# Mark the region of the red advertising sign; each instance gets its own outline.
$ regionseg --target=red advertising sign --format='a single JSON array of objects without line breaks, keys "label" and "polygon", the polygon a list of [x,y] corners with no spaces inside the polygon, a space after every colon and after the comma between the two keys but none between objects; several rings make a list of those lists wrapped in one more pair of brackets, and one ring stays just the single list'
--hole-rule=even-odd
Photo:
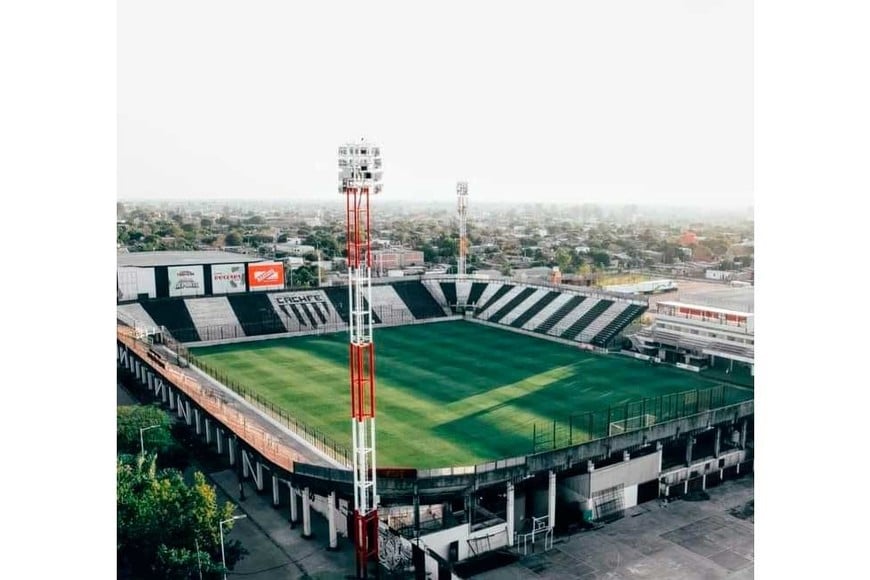
[{"label": "red advertising sign", "polygon": [[253,263],[248,265],[248,287],[251,289],[272,289],[284,287],[284,272],[282,263]]}]

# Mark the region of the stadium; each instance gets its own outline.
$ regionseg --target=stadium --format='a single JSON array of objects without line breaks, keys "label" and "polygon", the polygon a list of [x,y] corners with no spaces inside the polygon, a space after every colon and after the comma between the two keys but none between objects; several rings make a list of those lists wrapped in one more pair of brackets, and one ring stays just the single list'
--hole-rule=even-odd
[{"label": "stadium", "polygon": [[274,507],[288,506],[291,524],[301,521],[303,537],[312,537],[312,510],[328,521],[328,548],[339,549],[339,535],[354,543],[357,577],[367,577],[372,563],[391,572],[413,572],[417,578],[462,576],[489,562],[492,554],[513,555],[552,546],[556,533],[598,525],[643,502],[701,491],[753,469],[753,389],[728,380],[743,368],[743,379],[754,377],[754,316],[749,313],[673,301],[657,302],[653,326],[639,329],[638,319],[650,309],[650,297],[630,292],[610,292],[562,285],[557,275],[547,284],[466,275],[468,183],[458,182],[459,240],[458,274],[372,279],[371,195],[381,192],[382,160],[378,146],[362,142],[339,146],[339,190],[346,202],[346,286],[287,289],[283,264],[224,252],[146,252],[118,256],[118,365],[183,421],[238,472],[240,496],[246,483],[260,493],[271,492]]},{"label": "stadium", "polygon": [[[522,553],[535,544],[546,547],[558,532],[607,522],[638,503],[705,489],[752,470],[753,391],[692,359],[692,365],[656,355],[662,340],[644,350],[629,350],[641,317],[650,307],[648,297],[552,284],[519,283],[513,280],[441,275],[379,280],[371,285],[369,304],[377,351],[377,469],[378,559],[385,568],[446,577],[490,553],[507,550]],[[282,264],[223,252],[148,252],[118,256],[118,364],[227,460],[258,493],[272,493],[273,502],[309,535],[312,509],[329,520],[329,547],[337,548],[339,536],[354,541],[352,447],[347,431],[352,396],[348,387],[348,332],[354,316],[348,285],[286,290]]]}]

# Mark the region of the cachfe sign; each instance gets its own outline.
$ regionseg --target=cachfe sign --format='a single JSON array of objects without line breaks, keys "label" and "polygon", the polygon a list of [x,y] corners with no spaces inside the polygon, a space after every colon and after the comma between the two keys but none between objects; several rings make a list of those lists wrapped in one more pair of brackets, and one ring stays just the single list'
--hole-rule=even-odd
[{"label": "cachfe sign", "polygon": [[211,269],[212,271],[212,294],[221,294],[243,292],[246,290],[245,270],[243,264],[214,264]]},{"label": "cachfe sign", "polygon": [[178,266],[168,267],[169,289],[169,297],[204,295],[204,283],[203,268],[200,264],[196,266]]},{"label": "cachfe sign", "polygon": [[252,263],[248,264],[248,285],[251,290],[260,290],[279,289],[284,288],[284,275],[283,264],[278,261],[273,263]]}]

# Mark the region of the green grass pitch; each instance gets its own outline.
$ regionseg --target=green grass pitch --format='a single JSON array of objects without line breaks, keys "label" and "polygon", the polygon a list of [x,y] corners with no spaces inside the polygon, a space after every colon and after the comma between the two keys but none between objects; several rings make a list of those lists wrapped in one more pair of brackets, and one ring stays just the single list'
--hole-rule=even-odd
[{"label": "green grass pitch", "polygon": [[[719,383],[686,371],[656,366],[625,357],[595,354],[565,345],[468,322],[442,323],[375,329],[378,465],[422,468],[472,464],[529,453],[532,448],[532,424],[566,420],[569,414],[596,410],[646,397],[714,386]],[[201,360],[295,416],[350,447],[350,407],[347,332],[326,335],[281,339],[191,349]]]}]

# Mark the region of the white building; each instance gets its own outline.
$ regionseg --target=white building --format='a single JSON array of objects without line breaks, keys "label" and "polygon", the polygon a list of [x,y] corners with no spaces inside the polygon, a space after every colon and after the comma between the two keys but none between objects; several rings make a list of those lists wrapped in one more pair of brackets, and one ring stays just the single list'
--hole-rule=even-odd
[{"label": "white building", "polygon": [[652,325],[629,337],[637,351],[660,360],[698,368],[708,366],[727,367],[729,373],[733,371],[735,362],[740,366],[748,369],[750,374],[754,374],[754,314],[701,305],[665,301],[657,303],[654,321]]}]

